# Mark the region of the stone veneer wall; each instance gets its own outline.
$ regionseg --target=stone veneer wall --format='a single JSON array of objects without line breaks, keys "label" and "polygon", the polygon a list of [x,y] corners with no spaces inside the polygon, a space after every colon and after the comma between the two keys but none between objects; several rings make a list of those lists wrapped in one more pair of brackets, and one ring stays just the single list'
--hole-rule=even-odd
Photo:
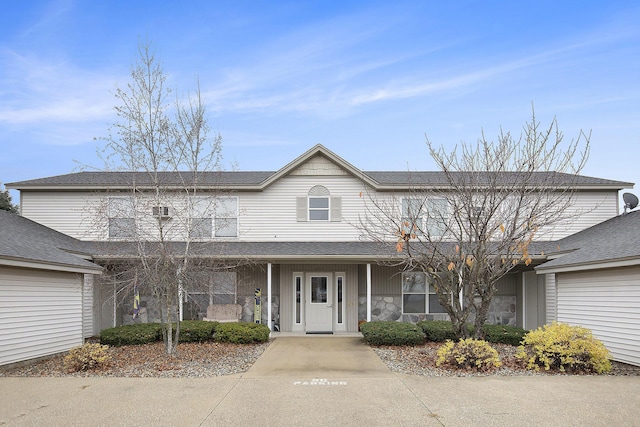
[{"label": "stone veneer wall", "polygon": [[[372,296],[372,306],[371,321],[397,321],[415,323],[422,320],[448,320],[449,316],[445,313],[425,314],[402,314],[402,296]],[[495,296],[490,306],[487,321],[487,323],[516,326],[516,296]],[[366,319],[366,296],[359,296],[358,317],[359,320]]]},{"label": "stone veneer wall", "polygon": [[487,318],[487,323],[501,325],[516,326],[516,295],[511,296],[494,296],[491,302]]},{"label": "stone veneer wall", "polygon": [[[253,317],[255,301],[255,296],[238,296],[237,301],[243,308],[241,318],[241,322],[254,322],[254,317]],[[279,296],[272,296],[272,320],[274,324],[279,325]],[[261,318],[262,324],[267,324],[267,307],[263,305],[262,309]],[[262,297],[263,302],[266,302],[266,296]]]}]

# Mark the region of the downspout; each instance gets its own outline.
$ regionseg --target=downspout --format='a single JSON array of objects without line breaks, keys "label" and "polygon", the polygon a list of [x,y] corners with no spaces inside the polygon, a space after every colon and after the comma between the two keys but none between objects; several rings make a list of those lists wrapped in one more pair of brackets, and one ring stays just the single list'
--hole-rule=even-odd
[{"label": "downspout", "polygon": [[267,269],[267,276],[268,274],[267,281],[267,325],[270,331],[272,328],[272,272],[272,264],[268,262]]},{"label": "downspout", "polygon": [[366,295],[366,321],[369,322],[371,321],[371,307],[372,303],[371,298],[371,264],[369,263],[367,264],[366,281],[367,288]]}]

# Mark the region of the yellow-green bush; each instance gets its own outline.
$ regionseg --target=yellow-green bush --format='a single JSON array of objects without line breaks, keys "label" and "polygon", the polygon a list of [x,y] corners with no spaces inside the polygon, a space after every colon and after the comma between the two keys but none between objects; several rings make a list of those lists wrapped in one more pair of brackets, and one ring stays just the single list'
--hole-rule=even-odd
[{"label": "yellow-green bush", "polygon": [[541,368],[548,370],[556,370],[564,372],[607,373],[612,369],[608,351],[604,345],[592,335],[591,331],[583,327],[554,322],[552,325],[547,325],[529,332],[524,338],[518,349],[516,357],[526,362],[528,369],[537,371]]},{"label": "yellow-green bush", "polygon": [[68,355],[65,356],[63,363],[65,370],[72,372],[82,371],[95,369],[110,364],[111,358],[108,352],[108,346],[95,343],[87,343],[82,346],[76,347],[70,350]]},{"label": "yellow-green bush", "polygon": [[436,366],[447,365],[459,369],[482,371],[488,371],[496,368],[502,365],[498,352],[485,341],[470,338],[466,339],[462,339],[456,342],[449,340],[438,349]]}]

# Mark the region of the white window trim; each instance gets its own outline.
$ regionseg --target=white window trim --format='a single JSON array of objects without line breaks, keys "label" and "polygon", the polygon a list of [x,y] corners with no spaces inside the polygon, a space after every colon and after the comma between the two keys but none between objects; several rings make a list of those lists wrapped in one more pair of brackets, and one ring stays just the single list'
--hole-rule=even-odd
[{"label": "white window trim", "polygon": [[[135,202],[132,196],[123,195],[121,196],[111,196],[107,198],[107,238],[113,240],[130,240],[136,236],[137,230],[136,231],[137,224],[135,208]],[[132,231],[131,235],[123,236],[111,236],[111,219],[117,220],[118,219],[126,219],[133,220],[134,229]],[[112,210],[115,206],[111,205],[116,203],[116,201],[123,204],[130,203],[130,212],[124,215],[126,208],[118,207],[118,212],[112,212]]]},{"label": "white window trim", "polygon": [[[309,222],[329,222],[331,219],[331,197],[328,195],[324,196],[307,196],[307,218]],[[311,199],[327,199],[327,208],[312,208],[310,203]],[[311,219],[311,211],[321,211],[327,213],[327,219]]]},{"label": "white window trim", "polygon": [[[428,276],[422,272],[417,271],[415,272],[404,272],[401,277],[402,277],[402,314],[410,315],[431,314],[441,314],[446,312],[436,312],[432,313],[430,310],[430,295],[437,295],[436,291],[431,292],[431,283]],[[404,280],[405,274],[423,274],[425,281],[425,292],[404,292]],[[425,295],[425,301],[424,312],[420,313],[416,312],[405,312],[404,305],[404,295]]]},{"label": "white window trim", "polygon": [[[300,272],[293,272],[292,291],[293,296],[292,313],[292,331],[300,331],[304,330],[305,300],[304,289],[305,291],[304,273]],[[299,279],[300,289],[300,315],[299,322],[296,322],[296,291],[297,279]]]},{"label": "white window trim", "polygon": [[[335,324],[334,326],[336,330],[346,330],[346,297],[345,299],[346,291],[346,276],[345,272],[336,272],[334,275],[334,281],[335,291],[334,289],[335,300],[334,304],[335,308],[334,319],[335,317]],[[340,278],[342,281],[342,308],[341,313],[339,313],[338,294],[338,284]],[[342,322],[337,322],[340,317],[342,318]]]},{"label": "white window trim", "polygon": [[[234,200],[235,206],[235,216],[218,216],[217,206],[213,213],[212,219],[213,223],[213,238],[218,239],[235,239],[239,237],[240,222],[239,207],[239,196],[223,196],[221,197],[216,197],[217,200],[225,199]],[[236,219],[235,236],[217,236],[216,234],[218,230],[216,219]]]}]

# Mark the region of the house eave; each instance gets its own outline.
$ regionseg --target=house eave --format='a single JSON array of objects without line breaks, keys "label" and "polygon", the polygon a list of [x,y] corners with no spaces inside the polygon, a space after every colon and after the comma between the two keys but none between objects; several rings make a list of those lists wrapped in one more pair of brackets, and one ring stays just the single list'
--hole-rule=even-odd
[{"label": "house eave", "polygon": [[94,267],[84,267],[65,264],[23,259],[7,257],[0,258],[0,265],[10,267],[14,267],[36,269],[56,271],[86,274],[102,274],[102,268],[98,266]]},{"label": "house eave", "polygon": [[640,257],[629,257],[613,260],[605,260],[597,262],[586,262],[567,265],[553,266],[546,267],[543,265],[536,267],[536,274],[550,274],[581,271],[623,267],[640,265]]}]

